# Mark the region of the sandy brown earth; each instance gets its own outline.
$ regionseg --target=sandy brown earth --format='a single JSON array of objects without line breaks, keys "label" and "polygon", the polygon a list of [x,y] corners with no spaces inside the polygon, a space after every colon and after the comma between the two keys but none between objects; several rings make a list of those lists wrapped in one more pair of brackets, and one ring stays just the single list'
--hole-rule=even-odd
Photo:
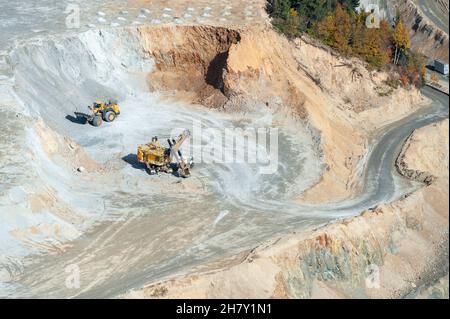
[{"label": "sandy brown earth", "polygon": [[444,280],[448,273],[448,155],[448,120],[416,131],[405,145],[401,167],[434,175],[433,183],[391,204],[381,206],[360,216],[318,229],[306,234],[296,234],[263,244],[243,255],[223,268],[213,265],[216,269],[204,273],[152,284],[142,289],[125,294],[124,298],[328,298],[395,298],[415,295],[416,290],[432,278],[438,278],[438,283],[430,288],[424,287],[416,297],[441,297],[448,293],[448,281]]},{"label": "sandy brown earth", "polygon": [[238,29],[218,28],[211,31],[210,27],[176,28],[143,28],[141,32],[148,38],[144,48],[157,60],[157,70],[147,75],[151,90],[176,91],[176,95],[185,98],[187,93],[192,102],[230,112],[243,112],[259,107],[265,107],[277,113],[279,122],[299,120],[309,124],[320,136],[320,142],[327,165],[327,169],[321,180],[315,187],[303,194],[299,194],[299,201],[316,203],[325,201],[332,202],[353,197],[360,189],[361,165],[369,149],[370,143],[379,129],[403,117],[427,103],[417,90],[393,89],[384,83],[388,75],[382,72],[368,71],[364,63],[356,59],[346,59],[306,37],[291,42],[278,34],[268,26],[260,25]]}]

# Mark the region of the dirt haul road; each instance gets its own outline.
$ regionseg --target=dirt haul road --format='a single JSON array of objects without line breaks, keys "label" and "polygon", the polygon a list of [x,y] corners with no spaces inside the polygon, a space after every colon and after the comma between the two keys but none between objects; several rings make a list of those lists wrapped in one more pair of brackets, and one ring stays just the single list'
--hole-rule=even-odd
[{"label": "dirt haul road", "polygon": [[[393,199],[418,186],[403,179],[393,169],[393,163],[404,141],[414,129],[448,116],[448,100],[432,91],[424,91],[434,102],[432,107],[421,109],[406,118],[381,128],[373,139],[364,167],[362,190],[351,199],[331,204],[299,204],[293,198],[317,184],[326,168],[316,132],[302,121],[290,121],[284,112],[266,107],[266,101],[256,101],[254,107],[238,112],[223,112],[205,108],[155,90],[156,84],[148,74],[161,67],[158,52],[150,54],[148,47],[165,45],[145,36],[147,29],[113,27],[67,35],[52,34],[18,43],[4,55],[0,92],[0,112],[3,118],[0,148],[1,152],[0,209],[2,216],[1,240],[0,296],[13,297],[113,297],[144,284],[179,274],[199,271],[206,262],[238,258],[241,254],[267,239],[358,214],[362,211]],[[149,177],[133,156],[138,144],[146,142],[154,135],[170,136],[173,128],[191,128],[195,136],[195,121],[201,122],[202,128],[277,128],[279,133],[277,170],[275,174],[262,174],[260,170],[269,164],[199,162],[191,179],[182,181],[171,175]],[[123,112],[115,123],[97,128],[80,125],[70,115],[95,99],[106,99],[112,96],[118,98]],[[234,32],[213,28],[202,34],[207,38],[197,39],[199,48],[204,49],[209,36],[229,39]],[[66,280],[73,269],[80,271],[80,285],[74,289]],[[169,83],[170,73],[163,73],[160,82]],[[168,29],[152,26],[162,34],[170,33]],[[242,138],[246,130],[235,130]]]}]

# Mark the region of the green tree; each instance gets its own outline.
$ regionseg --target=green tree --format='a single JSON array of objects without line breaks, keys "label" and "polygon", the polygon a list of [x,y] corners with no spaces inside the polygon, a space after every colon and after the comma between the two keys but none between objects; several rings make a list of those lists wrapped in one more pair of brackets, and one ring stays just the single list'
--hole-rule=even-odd
[{"label": "green tree", "polygon": [[310,29],[316,24],[324,19],[329,13],[333,11],[336,0],[298,0],[295,6],[300,16],[304,18],[305,29]]},{"label": "green tree", "polygon": [[346,8],[350,12],[355,12],[357,8],[358,8],[360,4],[360,0],[340,0],[340,4]]},{"label": "green tree", "polygon": [[291,6],[291,1],[289,0],[270,0],[268,6],[271,17],[284,19],[286,20],[289,16],[289,14]]},{"label": "green tree", "polygon": [[269,12],[274,19],[280,19],[285,21],[277,20],[276,24],[281,26],[282,29],[290,18],[290,9],[295,9],[298,14],[301,23],[299,27],[300,31],[314,33],[317,29],[318,23],[322,21],[330,14],[334,13],[338,5],[346,8],[349,13],[354,13],[359,4],[359,0],[268,0],[268,8]]}]

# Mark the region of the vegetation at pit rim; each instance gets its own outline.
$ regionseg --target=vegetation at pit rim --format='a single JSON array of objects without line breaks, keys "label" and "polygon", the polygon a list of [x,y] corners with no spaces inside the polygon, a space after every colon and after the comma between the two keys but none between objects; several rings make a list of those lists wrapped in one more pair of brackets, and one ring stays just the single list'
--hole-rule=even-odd
[{"label": "vegetation at pit rim", "polygon": [[296,37],[306,34],[321,41],[346,56],[356,56],[367,62],[374,69],[389,69],[399,76],[395,79],[390,81],[394,87],[397,81],[404,86],[414,85],[419,87],[425,84],[426,66],[426,60],[424,56],[411,50],[410,38],[408,30],[398,13],[392,24],[385,20],[379,21],[379,27],[369,29],[366,24],[371,15],[363,10],[358,13],[359,0],[269,0],[267,8],[275,28],[288,37]]}]

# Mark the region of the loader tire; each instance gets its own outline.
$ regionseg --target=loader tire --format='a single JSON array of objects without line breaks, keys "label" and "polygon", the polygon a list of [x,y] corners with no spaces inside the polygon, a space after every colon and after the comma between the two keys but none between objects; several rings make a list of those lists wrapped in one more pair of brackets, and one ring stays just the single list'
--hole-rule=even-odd
[{"label": "loader tire", "polygon": [[92,121],[92,125],[96,127],[97,127],[101,126],[102,122],[102,120],[101,116],[95,116]]},{"label": "loader tire", "polygon": [[105,115],[105,121],[109,122],[113,122],[115,120],[116,116],[115,112],[113,111],[108,111]]}]

